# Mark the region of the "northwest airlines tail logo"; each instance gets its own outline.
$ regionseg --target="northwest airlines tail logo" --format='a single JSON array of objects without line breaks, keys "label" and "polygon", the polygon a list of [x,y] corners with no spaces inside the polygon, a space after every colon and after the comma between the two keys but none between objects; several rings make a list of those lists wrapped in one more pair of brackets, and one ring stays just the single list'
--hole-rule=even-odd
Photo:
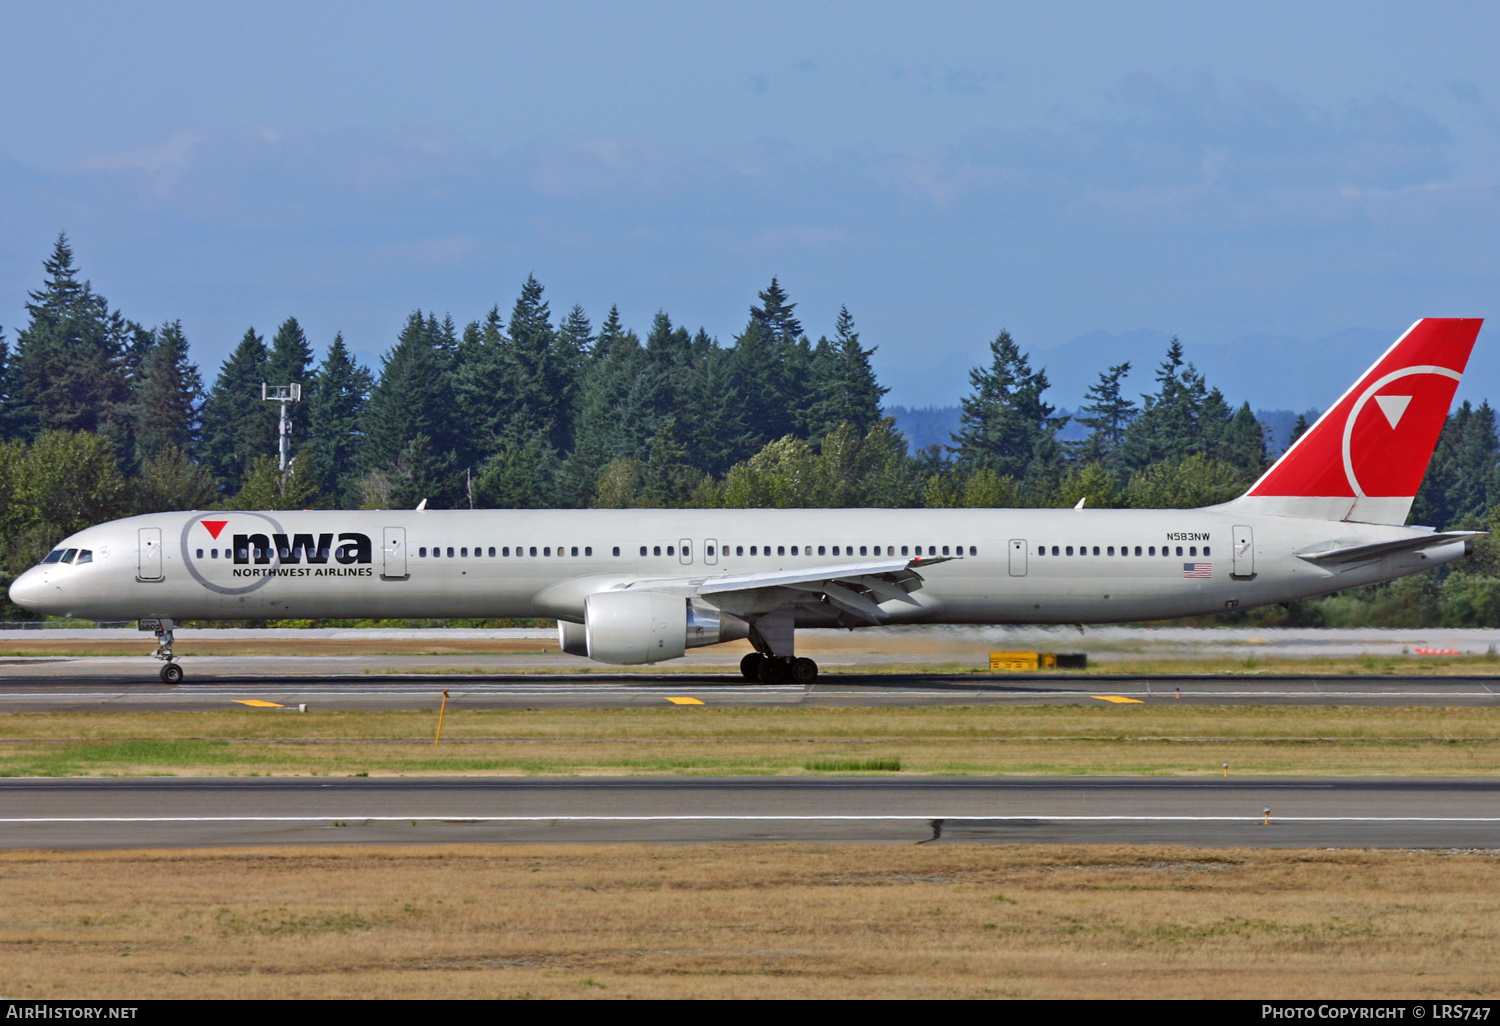
[{"label": "northwest airlines tail logo", "polygon": [[1328,497],[1360,500],[1372,497],[1410,498],[1416,494],[1447,417],[1447,413],[1482,323],[1479,319],[1428,318],[1416,323],[1335,403],[1247,493],[1252,496]]}]

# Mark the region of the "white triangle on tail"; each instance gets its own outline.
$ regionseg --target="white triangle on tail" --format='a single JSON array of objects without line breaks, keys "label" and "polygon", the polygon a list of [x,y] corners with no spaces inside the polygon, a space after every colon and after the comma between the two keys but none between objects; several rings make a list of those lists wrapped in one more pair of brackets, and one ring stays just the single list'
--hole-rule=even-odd
[{"label": "white triangle on tail", "polygon": [[1377,395],[1375,398],[1391,427],[1395,429],[1412,399],[1412,396],[1393,396]]}]

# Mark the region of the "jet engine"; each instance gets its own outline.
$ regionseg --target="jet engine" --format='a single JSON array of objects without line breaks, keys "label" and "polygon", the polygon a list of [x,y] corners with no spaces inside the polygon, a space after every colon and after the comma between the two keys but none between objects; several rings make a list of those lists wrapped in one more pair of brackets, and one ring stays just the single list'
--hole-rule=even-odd
[{"label": "jet engine", "polygon": [[609,591],[586,596],[583,625],[559,620],[559,640],[563,651],[607,663],[625,665],[654,663],[682,656],[687,649],[748,636],[748,624],[712,608],[701,608],[684,597],[649,591]]}]

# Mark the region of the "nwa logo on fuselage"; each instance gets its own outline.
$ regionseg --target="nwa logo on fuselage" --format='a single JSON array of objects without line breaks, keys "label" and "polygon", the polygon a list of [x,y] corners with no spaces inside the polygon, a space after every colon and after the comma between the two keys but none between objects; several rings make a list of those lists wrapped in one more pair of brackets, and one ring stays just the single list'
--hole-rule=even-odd
[{"label": "nwa logo on fuselage", "polygon": [[338,533],[338,546],[334,546],[334,533],[310,534],[234,534],[233,539],[233,560],[235,564],[271,564],[274,555],[282,565],[297,565],[305,561],[309,564],[327,564],[330,557],[340,564],[372,564],[372,542],[366,534],[352,532]]},{"label": "nwa logo on fuselage", "polygon": [[[236,534],[232,536],[233,563],[241,565],[269,565],[276,556],[283,565],[300,565],[304,558],[309,565],[327,564],[331,558],[344,565],[372,563],[373,545],[368,535],[356,532],[338,533],[338,546],[334,546],[334,533],[322,533],[316,536],[310,533],[273,533]],[[217,541],[228,520],[202,520],[201,524]]]}]

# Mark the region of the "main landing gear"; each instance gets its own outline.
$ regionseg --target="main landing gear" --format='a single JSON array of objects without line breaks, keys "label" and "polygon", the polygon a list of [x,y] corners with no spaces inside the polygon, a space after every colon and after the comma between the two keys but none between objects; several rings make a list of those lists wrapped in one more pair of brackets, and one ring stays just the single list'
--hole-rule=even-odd
[{"label": "main landing gear", "polygon": [[169,619],[162,619],[156,623],[155,632],[157,647],[154,653],[155,657],[165,662],[158,673],[163,683],[175,685],[183,680],[184,674],[181,666],[173,661],[173,622]]},{"label": "main landing gear", "polygon": [[764,655],[758,652],[752,652],[741,659],[740,670],[743,677],[748,681],[771,685],[791,683],[803,686],[812,684],[818,677],[818,667],[814,661],[805,657],[785,658]]}]

